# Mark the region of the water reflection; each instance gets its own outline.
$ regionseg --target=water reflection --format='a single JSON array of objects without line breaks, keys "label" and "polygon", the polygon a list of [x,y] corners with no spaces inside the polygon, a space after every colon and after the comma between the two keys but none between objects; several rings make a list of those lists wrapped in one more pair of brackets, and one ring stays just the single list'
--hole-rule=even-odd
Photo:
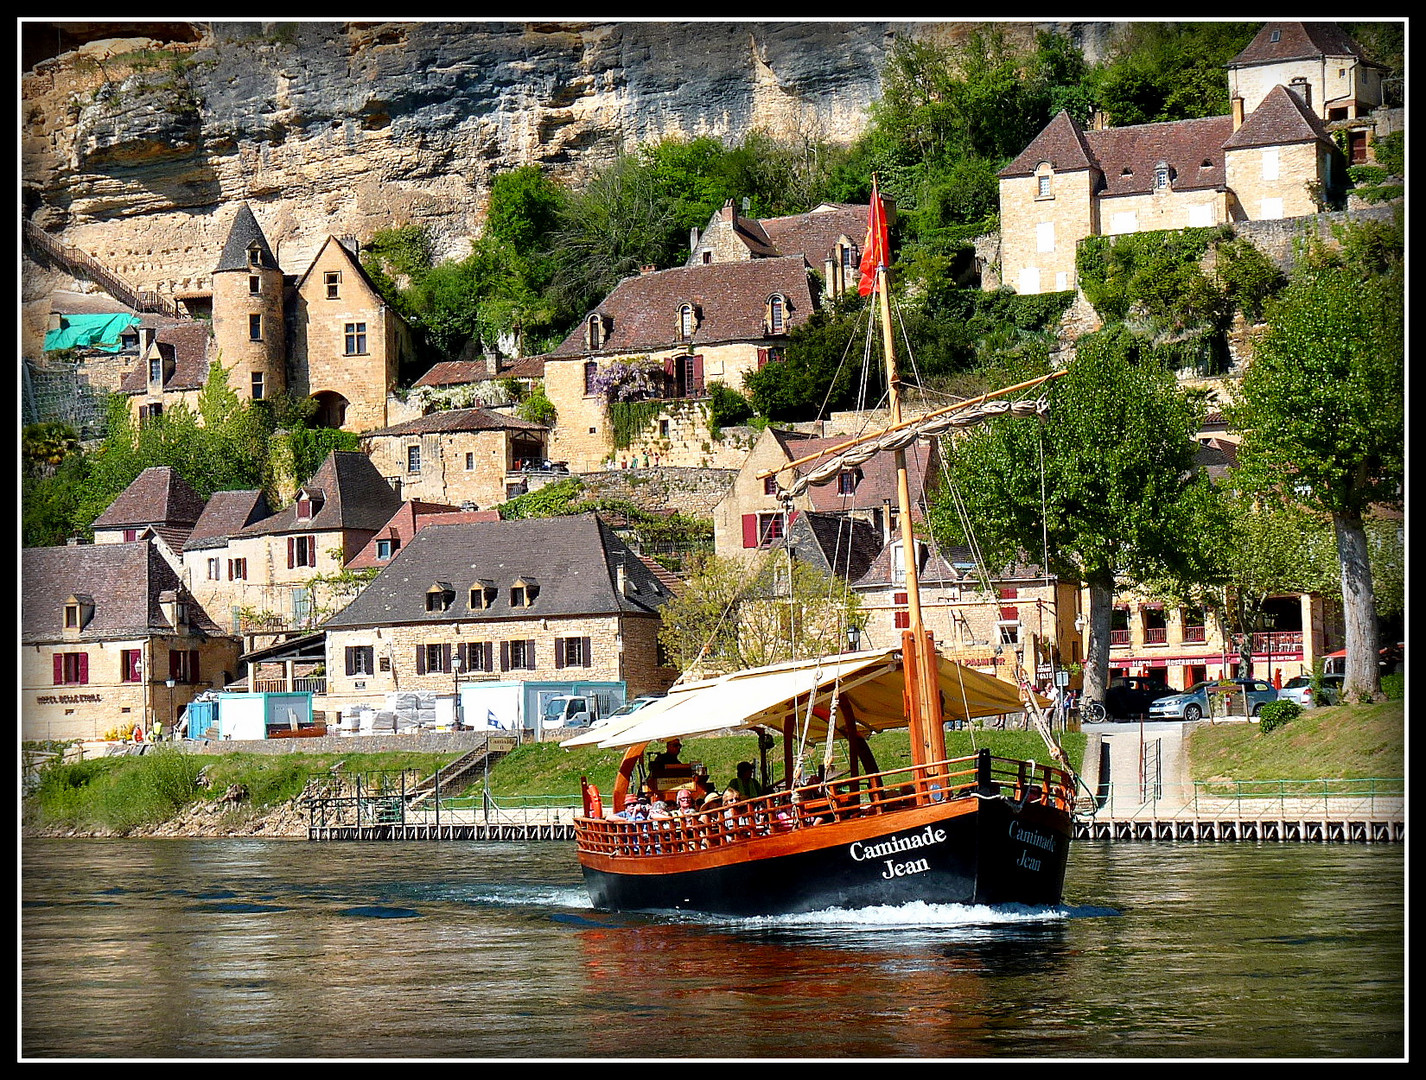
[{"label": "water reflection", "polygon": [[1003,911],[947,905],[740,920],[592,911],[572,859],[563,845],[399,844],[306,845],[266,841],[59,841],[25,845],[22,886],[22,1048],[25,1056],[136,1057],[1099,1057],[1399,1055],[1404,1044],[1404,866],[1401,847],[1082,845],[1075,850],[1065,907]]}]

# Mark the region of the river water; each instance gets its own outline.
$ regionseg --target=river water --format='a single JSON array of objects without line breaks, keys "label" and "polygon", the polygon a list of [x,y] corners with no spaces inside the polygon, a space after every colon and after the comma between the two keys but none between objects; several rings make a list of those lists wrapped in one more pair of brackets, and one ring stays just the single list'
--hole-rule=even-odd
[{"label": "river water", "polygon": [[949,906],[748,920],[610,914],[590,909],[570,844],[408,843],[318,844],[299,840],[25,840],[21,854],[21,1057],[26,1058],[1081,1058],[1405,1058],[1405,845],[1076,843],[1063,907],[1009,912]]}]

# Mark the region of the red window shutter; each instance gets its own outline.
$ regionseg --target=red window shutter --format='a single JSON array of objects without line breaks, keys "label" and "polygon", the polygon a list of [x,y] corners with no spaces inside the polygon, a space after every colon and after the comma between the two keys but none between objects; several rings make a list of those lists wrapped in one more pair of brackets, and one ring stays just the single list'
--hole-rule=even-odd
[{"label": "red window shutter", "polygon": [[287,566],[289,569],[294,568],[296,564],[295,559],[295,537],[287,537]]},{"label": "red window shutter", "polygon": [[704,388],[704,359],[701,354],[690,357],[691,377],[691,385],[688,390],[689,396],[701,396]]},{"label": "red window shutter", "polygon": [[584,667],[588,667],[592,666],[591,640],[587,635],[581,639],[581,654]]},{"label": "red window shutter", "polygon": [[483,670],[488,672],[494,671],[493,648],[493,642],[488,641],[484,643],[484,665]]},{"label": "red window shutter", "polygon": [[1015,621],[1018,617],[1018,608],[1015,606],[1002,606],[1000,609],[1000,619],[1003,621]]},{"label": "red window shutter", "polygon": [[54,685],[62,685],[64,682],[64,655],[56,653],[53,657],[53,681]]},{"label": "red window shutter", "polygon": [[451,645],[447,643],[442,644],[441,661],[441,672],[451,672]]},{"label": "red window shutter", "polygon": [[757,514],[743,514],[742,518],[743,548],[755,548],[759,546]]},{"label": "red window shutter", "polygon": [[562,669],[565,665],[565,639],[556,637],[554,642],[555,654],[555,665],[556,669]]},{"label": "red window shutter", "polygon": [[910,626],[910,621],[909,612],[905,611],[896,611],[894,617],[894,627],[900,629],[908,629]]},{"label": "red window shutter", "polygon": [[757,351],[757,369],[762,370],[768,362],[768,349],[760,347]]},{"label": "red window shutter", "polygon": [[88,680],[88,657],[87,652],[78,654],[78,682],[82,685],[87,684]]}]

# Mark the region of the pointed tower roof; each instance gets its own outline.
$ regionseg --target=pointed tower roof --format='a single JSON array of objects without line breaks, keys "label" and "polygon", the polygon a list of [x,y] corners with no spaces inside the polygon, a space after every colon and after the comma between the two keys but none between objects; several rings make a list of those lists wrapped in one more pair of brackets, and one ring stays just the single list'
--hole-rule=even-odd
[{"label": "pointed tower roof", "polygon": [[259,225],[249,206],[245,201],[239,208],[214,272],[235,271],[248,271],[253,265],[249,258],[249,250],[256,243],[261,253],[261,266],[278,270],[278,264]]},{"label": "pointed tower roof", "polygon": [[1359,46],[1338,24],[1331,23],[1270,22],[1265,24],[1249,45],[1228,63],[1229,68],[1303,60],[1312,60],[1330,56],[1352,56],[1365,63],[1372,63]]},{"label": "pointed tower roof", "polygon": [[1331,146],[1335,145],[1318,118],[1299,98],[1285,87],[1278,85],[1268,92],[1261,103],[1244,122],[1223,144],[1225,149],[1240,149],[1263,146],[1296,144],[1318,141]]},{"label": "pointed tower roof", "polygon": [[1061,110],[1018,157],[998,174],[1002,178],[1032,175],[1041,161],[1048,161],[1056,173],[1097,168],[1097,163],[1087,144],[1083,131],[1066,110]]}]

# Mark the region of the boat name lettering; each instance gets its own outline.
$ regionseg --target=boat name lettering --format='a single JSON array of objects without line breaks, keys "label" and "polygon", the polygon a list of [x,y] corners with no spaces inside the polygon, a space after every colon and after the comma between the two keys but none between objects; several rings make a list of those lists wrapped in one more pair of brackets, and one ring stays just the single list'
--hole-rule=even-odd
[{"label": "boat name lettering", "polygon": [[1018,822],[1012,821],[1009,826],[1009,835],[1016,840],[1052,852],[1056,849],[1055,838],[1031,829],[1021,827]]},{"label": "boat name lettering", "polygon": [[921,832],[902,836],[894,836],[887,840],[873,844],[867,844],[857,841],[850,845],[849,852],[855,861],[863,861],[944,842],[948,836],[944,830],[927,825]]}]

